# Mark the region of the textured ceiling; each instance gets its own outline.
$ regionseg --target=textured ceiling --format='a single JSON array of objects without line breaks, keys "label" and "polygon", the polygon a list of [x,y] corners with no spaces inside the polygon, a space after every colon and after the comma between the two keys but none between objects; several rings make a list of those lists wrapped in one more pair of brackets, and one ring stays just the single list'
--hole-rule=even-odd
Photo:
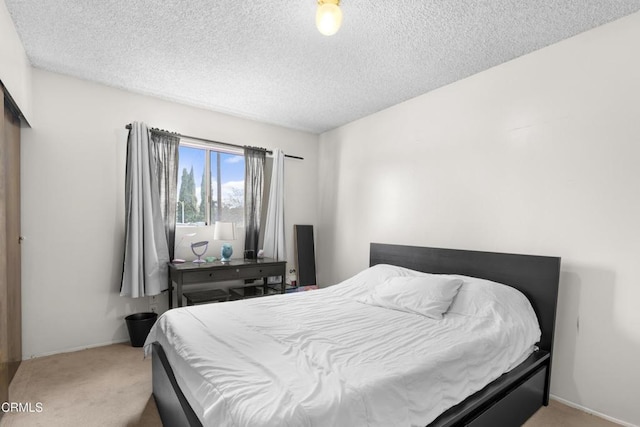
[{"label": "textured ceiling", "polygon": [[315,133],[326,131],[589,29],[640,10],[640,0],[385,0],[342,0],[343,26],[334,37],[321,36],[314,26],[316,0],[192,0],[188,1],[116,0],[89,1],[85,0],[5,0],[30,60],[35,67],[196,106]]}]

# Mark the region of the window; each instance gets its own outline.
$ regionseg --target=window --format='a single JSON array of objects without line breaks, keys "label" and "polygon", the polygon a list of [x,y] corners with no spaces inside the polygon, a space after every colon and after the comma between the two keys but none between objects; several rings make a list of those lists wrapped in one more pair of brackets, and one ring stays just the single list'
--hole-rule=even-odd
[{"label": "window", "polygon": [[176,225],[210,225],[216,221],[233,222],[240,226],[244,224],[244,177],[245,171],[244,156],[238,153],[210,146],[199,145],[181,142],[179,149],[178,195],[176,218]]}]

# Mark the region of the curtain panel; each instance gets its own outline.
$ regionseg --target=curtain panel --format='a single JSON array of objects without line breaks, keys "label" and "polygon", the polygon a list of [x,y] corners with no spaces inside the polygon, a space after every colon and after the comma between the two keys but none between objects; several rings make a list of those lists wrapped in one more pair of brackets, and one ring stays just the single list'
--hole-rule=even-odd
[{"label": "curtain panel", "polygon": [[284,152],[279,149],[273,149],[273,165],[270,188],[264,239],[264,256],[280,260],[286,260],[286,250],[284,212]]},{"label": "curtain panel", "polygon": [[165,177],[164,167],[177,161],[177,157],[171,161],[168,157],[174,150],[165,148],[162,144],[171,145],[176,141],[158,143],[157,136],[151,137],[147,126],[143,123],[133,122],[128,136],[125,187],[125,243],[123,269],[120,296],[140,297],[156,295],[168,288],[168,263],[170,259],[165,219],[175,220],[175,206],[173,216],[169,217],[170,209],[162,207],[161,193],[166,195],[171,193],[171,172]]},{"label": "curtain panel", "polygon": [[163,218],[170,259],[174,259],[176,219],[177,199],[178,164],[179,158],[179,145],[180,139],[177,135],[158,132],[152,129],[150,131],[151,140],[150,149],[150,154],[155,158],[151,160],[156,166],[156,175],[158,179],[159,194],[161,213]]},{"label": "curtain panel", "polygon": [[245,250],[252,250],[257,253],[259,244],[262,204],[262,199],[264,183],[264,168],[266,153],[264,149],[255,149],[251,147],[244,147],[245,165],[245,210],[244,214],[245,222]]}]

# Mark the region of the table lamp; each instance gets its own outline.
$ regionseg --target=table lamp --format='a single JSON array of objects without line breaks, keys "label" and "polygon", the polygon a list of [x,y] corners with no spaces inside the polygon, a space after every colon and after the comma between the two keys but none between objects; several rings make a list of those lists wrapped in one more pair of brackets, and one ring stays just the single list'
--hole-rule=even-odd
[{"label": "table lamp", "polygon": [[[235,240],[235,228],[234,223],[230,222],[224,222],[216,221],[214,227],[214,240],[220,240],[224,241]],[[224,242],[221,247],[221,262],[229,262],[231,257],[233,253],[232,245],[228,242]]]}]

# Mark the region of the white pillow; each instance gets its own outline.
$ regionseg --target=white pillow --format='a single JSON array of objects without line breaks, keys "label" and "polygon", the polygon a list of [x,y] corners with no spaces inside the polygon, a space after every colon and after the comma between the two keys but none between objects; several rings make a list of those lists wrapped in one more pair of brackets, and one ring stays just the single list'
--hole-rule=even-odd
[{"label": "white pillow", "polygon": [[473,317],[484,317],[497,318],[501,322],[519,325],[519,340],[524,343],[534,343],[540,340],[541,332],[536,314],[530,302],[524,294],[515,288],[494,281],[459,275],[454,276],[462,279],[463,283],[447,312],[449,314]]},{"label": "white pillow", "polygon": [[355,298],[353,299],[363,298],[371,293],[374,289],[382,284],[387,280],[394,277],[422,276],[426,274],[405,268],[386,264],[378,264],[362,271],[347,279],[342,282],[330,287],[331,292],[344,298]]},{"label": "white pillow", "polygon": [[470,316],[477,316],[482,317],[497,310],[517,310],[521,312],[533,313],[534,318],[535,314],[528,299],[518,290],[504,284],[483,279],[459,275],[454,276],[462,279],[463,283],[449,309],[449,312],[459,314]]},{"label": "white pillow", "polygon": [[443,314],[447,311],[462,284],[462,279],[443,275],[426,274],[412,277],[393,277],[376,287],[371,294],[358,301],[371,305],[417,314],[435,319],[442,319]]}]

